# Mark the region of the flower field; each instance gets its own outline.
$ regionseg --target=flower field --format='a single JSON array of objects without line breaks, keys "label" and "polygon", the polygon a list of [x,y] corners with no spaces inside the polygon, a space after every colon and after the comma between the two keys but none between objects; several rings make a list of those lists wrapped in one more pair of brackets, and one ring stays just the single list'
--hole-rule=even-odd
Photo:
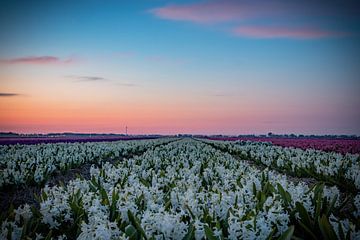
[{"label": "flower field", "polygon": [[285,147],[290,147],[299,148],[304,150],[309,149],[314,149],[329,152],[335,152],[344,154],[349,153],[356,154],[360,154],[360,139],[326,139],[318,138],[320,139],[308,138],[288,138],[266,137],[208,137],[208,139],[213,140],[239,141],[265,142],[270,142],[275,145]]},{"label": "flower field", "polygon": [[[104,143],[65,143],[30,145],[0,146],[1,191],[5,193],[11,188],[25,189],[29,186],[37,186],[42,189],[35,204],[23,204],[11,207],[1,215],[1,239],[8,239],[277,239],[360,239],[360,155],[320,151],[312,149],[287,148],[266,143],[243,141],[220,141],[186,138],[161,138],[159,139]],[[78,176],[65,183],[48,186],[48,181],[56,174],[66,174],[69,169],[79,167],[85,163],[92,163],[88,176]]]},{"label": "flower field", "polygon": [[17,185],[25,183],[40,183],[45,181],[47,177],[56,171],[65,171],[70,168],[75,167],[88,162],[97,162],[111,158],[117,158],[141,151],[149,147],[169,140],[161,140],[133,141],[101,142],[93,143],[89,142],[83,143],[64,143],[48,144],[26,145],[6,145],[0,146],[0,170],[0,188],[9,185]]},{"label": "flower field", "polygon": [[85,142],[108,142],[124,140],[132,140],[153,139],[158,137],[140,136],[141,137],[135,136],[136,137],[130,136],[106,136],[98,135],[100,136],[95,135],[97,136],[64,136],[42,137],[0,137],[0,145],[5,145],[24,144],[28,145],[32,144],[51,143],[59,143],[64,142],[68,143]]}]

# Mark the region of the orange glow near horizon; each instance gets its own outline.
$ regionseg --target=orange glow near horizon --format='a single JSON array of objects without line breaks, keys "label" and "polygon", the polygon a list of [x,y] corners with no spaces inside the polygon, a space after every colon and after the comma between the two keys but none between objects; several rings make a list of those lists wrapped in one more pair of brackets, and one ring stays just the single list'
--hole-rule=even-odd
[{"label": "orange glow near horizon", "polygon": [[[289,114],[294,117],[286,118],[291,110],[284,107],[274,107],[273,101],[263,102],[258,101],[251,104],[236,99],[235,101],[219,100],[215,101],[204,98],[194,96],[188,100],[181,99],[181,96],[173,95],[171,97],[162,95],[163,101],[155,96],[144,99],[135,97],[122,104],[104,97],[103,100],[83,98],[75,100],[68,95],[64,98],[58,97],[48,101],[46,98],[25,96],[2,99],[0,103],[0,131],[6,132],[11,131],[22,133],[74,132],[113,133],[124,133],[125,126],[129,126],[129,134],[169,134],[184,133],[217,134],[264,133],[269,132],[269,124],[272,125],[271,130],[279,131],[283,128],[290,127],[301,130],[304,124],[296,120],[299,116],[294,112]],[[278,119],[280,115],[283,121],[276,122],[272,119]],[[289,127],[288,119],[291,123]]]},{"label": "orange glow near horizon", "polygon": [[[101,106],[74,104],[65,104],[61,102],[49,103],[41,101],[34,101],[26,99],[25,101],[19,101],[19,99],[10,99],[1,102],[0,109],[0,113],[3,117],[0,119],[1,131],[36,132],[71,131],[100,132],[122,132],[127,124],[136,133],[175,133],[178,131],[203,131],[217,122],[222,121],[224,117],[218,116],[214,113],[206,112],[206,109],[197,109],[186,104],[169,104],[166,106],[151,104],[134,107],[134,105],[114,107],[110,105],[106,106]],[[213,119],[208,122],[207,119]]]},{"label": "orange glow near horizon", "polygon": [[[99,90],[93,86],[84,87],[81,95],[71,89],[64,92],[67,84],[58,84],[57,88],[40,89],[45,80],[37,79],[38,84],[33,84],[31,90],[34,95],[24,95],[0,99],[0,131],[12,131],[24,133],[45,132],[59,132],[72,131],[76,132],[123,133],[125,126],[129,126],[129,130],[135,134],[149,134],[153,133],[170,134],[186,132],[197,133],[210,133],[209,129],[213,129],[214,133],[240,131],[251,124],[255,118],[262,118],[261,114],[253,112],[254,107],[240,101],[214,100],[207,97],[195,96],[182,91],[176,91],[161,95],[157,90],[152,94],[148,94],[141,89],[132,90],[123,94],[111,94],[111,88],[106,94],[97,94],[95,99],[94,89]],[[245,126],[237,129],[238,124]]]}]

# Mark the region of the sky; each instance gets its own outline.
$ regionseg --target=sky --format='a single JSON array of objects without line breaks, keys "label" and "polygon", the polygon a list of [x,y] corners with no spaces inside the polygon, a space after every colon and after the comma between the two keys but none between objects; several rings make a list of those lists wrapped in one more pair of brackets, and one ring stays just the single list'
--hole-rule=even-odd
[{"label": "sky", "polygon": [[132,1],[90,0],[38,1],[0,1],[0,131],[26,133],[71,132],[123,133],[127,125],[129,134],[172,134],[181,133],[204,134],[259,134],[271,132],[276,133],[318,134],[360,134],[360,5],[354,1],[220,1],[216,0],[190,1],[170,1],[154,0]]}]

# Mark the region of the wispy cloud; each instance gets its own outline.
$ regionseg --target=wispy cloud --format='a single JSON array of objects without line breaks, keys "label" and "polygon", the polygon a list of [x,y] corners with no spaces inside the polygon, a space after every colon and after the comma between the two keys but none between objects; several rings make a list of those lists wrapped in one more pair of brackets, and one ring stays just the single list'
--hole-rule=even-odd
[{"label": "wispy cloud", "polygon": [[335,2],[330,3],[318,1],[304,1],[300,2],[275,0],[263,1],[226,0],[215,0],[211,1],[204,1],[196,3],[186,4],[173,4],[148,10],[149,12],[158,17],[164,19],[183,21],[187,21],[199,23],[213,23],[235,21],[242,20],[265,19],[280,17],[284,18],[286,17],[297,18],[327,16],[357,16],[360,12],[359,7],[359,3],[351,0],[340,4]]},{"label": "wispy cloud", "polygon": [[279,38],[302,39],[312,39],[328,37],[344,36],[348,34],[345,33],[332,31],[328,31],[320,29],[310,28],[297,28],[283,27],[261,26],[241,26],[233,29],[233,33],[237,36],[247,37],[252,38]]},{"label": "wispy cloud", "polygon": [[102,81],[111,82],[116,86],[129,87],[134,87],[138,86],[137,84],[124,82],[116,82],[110,79],[104,77],[94,76],[85,76],[73,75],[69,75],[64,77],[69,78],[75,80],[72,82],[104,82]]},{"label": "wispy cloud", "polygon": [[109,80],[103,77],[93,76],[84,76],[68,75],[70,76],[66,76],[64,77],[74,79],[75,82],[83,82],[100,81],[104,81]]},{"label": "wispy cloud", "polygon": [[232,1],[208,1],[210,2],[205,2],[190,4],[180,5],[176,4],[152,9],[149,11],[156,16],[163,19],[175,20],[182,21],[188,21],[198,23],[209,23],[224,22],[233,20],[242,19],[253,15],[258,12],[256,12],[251,5],[247,5],[239,1],[238,2]]},{"label": "wispy cloud", "polygon": [[13,97],[20,96],[23,94],[16,93],[12,93],[0,92],[0,97]]},{"label": "wispy cloud", "polygon": [[[196,3],[186,4],[176,4],[159,7],[149,10],[150,13],[159,18],[168,20],[179,21],[186,21],[198,24],[216,24],[221,26],[225,23],[227,27],[232,26],[230,32],[235,33],[236,36],[245,37],[268,38],[278,38],[309,39],[349,35],[331,29],[334,17],[339,16],[343,19],[359,16],[360,12],[359,4],[354,1],[350,1],[343,4],[307,1],[303,2],[272,0],[267,1],[217,0],[211,1],[204,1]],[[261,23],[271,24],[271,27],[263,26],[258,26]],[[312,23],[311,27],[305,25],[310,19]],[[299,29],[298,26],[304,26]]]},{"label": "wispy cloud", "polygon": [[69,64],[74,62],[75,60],[74,58],[70,57],[71,58],[62,59],[58,57],[52,56],[29,56],[27,57],[12,58],[4,59],[0,59],[0,64],[30,64],[41,65],[60,64]]}]

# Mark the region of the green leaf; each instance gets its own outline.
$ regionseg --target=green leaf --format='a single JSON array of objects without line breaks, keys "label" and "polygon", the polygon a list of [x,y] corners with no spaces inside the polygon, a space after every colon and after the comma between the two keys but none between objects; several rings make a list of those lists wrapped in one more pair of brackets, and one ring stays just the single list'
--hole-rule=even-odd
[{"label": "green leaf", "polygon": [[210,227],[206,225],[204,225],[204,229],[206,238],[210,240],[217,240],[217,239],[214,234]]},{"label": "green leaf", "polygon": [[335,195],[335,196],[332,200],[330,204],[327,208],[325,212],[326,216],[329,217],[332,212],[332,211],[334,208],[336,201],[338,197],[338,195]]},{"label": "green leaf", "polygon": [[116,205],[119,198],[119,193],[114,188],[112,195],[112,201],[110,207],[110,220],[113,221],[116,219],[116,215],[117,209]]},{"label": "green leaf", "polygon": [[312,229],[313,227],[313,221],[311,220],[309,215],[307,211],[301,202],[296,202],[296,208],[299,214],[301,221],[305,224],[307,228]]},{"label": "green leaf", "polygon": [[190,214],[192,219],[195,219],[195,216],[192,212],[190,208],[187,204],[185,204],[185,208],[189,211]]},{"label": "green leaf", "polygon": [[125,229],[125,233],[129,238],[131,240],[136,240],[138,237],[138,235],[137,231],[133,225],[128,225]]},{"label": "green leaf", "polygon": [[344,201],[343,200],[340,206],[335,209],[337,210],[335,211],[340,212],[344,209],[343,208],[347,206],[348,202],[352,199],[351,195],[350,195],[346,196],[346,197]]},{"label": "green leaf", "polygon": [[145,197],[143,193],[135,199],[135,203],[138,207],[140,211],[143,210],[144,210],[145,205],[144,207],[145,201],[144,202]]},{"label": "green leaf", "polygon": [[99,191],[101,195],[102,199],[102,203],[105,205],[110,205],[108,195],[105,189],[100,185],[99,186]]},{"label": "green leaf", "polygon": [[188,231],[183,240],[190,240],[195,238],[195,228],[193,224],[190,224],[188,230]]},{"label": "green leaf", "polygon": [[317,240],[316,234],[315,234],[304,224],[300,221],[298,222],[300,226],[307,234],[307,235],[311,237],[311,239]]},{"label": "green leaf", "polygon": [[167,211],[171,208],[172,204],[171,205],[171,200],[168,200],[165,204],[164,208],[165,206],[165,210],[167,210]]},{"label": "green leaf", "polygon": [[41,193],[41,200],[43,201],[47,200],[48,197],[45,191],[42,190]]},{"label": "green leaf", "polygon": [[317,219],[319,218],[322,210],[323,196],[323,191],[324,185],[322,182],[321,184],[317,184],[314,190],[314,194],[315,208],[315,217],[313,218]]},{"label": "green leaf", "polygon": [[141,183],[145,186],[149,188],[150,186],[151,188],[151,184],[146,180],[142,178],[139,178]]},{"label": "green leaf", "polygon": [[38,218],[38,219],[42,218],[42,214],[41,214],[40,210],[33,206],[31,206],[31,210],[33,214],[33,218]]},{"label": "green leaf", "polygon": [[24,239],[26,235],[27,231],[27,229],[28,225],[26,224],[24,224],[22,230],[21,239]]},{"label": "green leaf", "polygon": [[253,182],[252,186],[253,184],[252,188],[253,186],[253,195],[256,196],[257,191],[255,183]]},{"label": "green leaf", "polygon": [[138,219],[134,216],[130,210],[128,210],[128,216],[130,221],[134,226],[140,234],[141,235],[145,238],[143,239],[147,239],[145,232],[141,226]]},{"label": "green leaf", "polygon": [[273,227],[272,230],[266,239],[266,240],[270,240],[273,239],[274,234],[276,233],[277,229]]},{"label": "green leaf", "polygon": [[329,222],[328,219],[325,214],[319,219],[319,226],[322,234],[324,238],[324,239],[329,240],[336,240],[338,239],[336,234],[332,226]]},{"label": "green leaf", "polygon": [[126,182],[127,182],[128,178],[128,175],[125,175],[121,182],[121,184],[120,184],[122,188],[124,187]]},{"label": "green leaf", "polygon": [[44,240],[51,240],[52,236],[52,231],[51,229],[47,235]]},{"label": "green leaf", "polygon": [[283,187],[278,183],[277,186],[277,190],[278,188],[279,193],[281,196],[283,200],[287,207],[291,202],[291,195],[286,191],[285,191]]},{"label": "green leaf", "polygon": [[290,240],[293,235],[294,231],[294,229],[295,229],[293,225],[289,227],[278,239],[279,240]]},{"label": "green leaf", "polygon": [[338,226],[339,232],[338,230],[339,234],[339,238],[342,239],[346,239],[345,236],[345,234],[341,223],[339,222],[338,224],[339,228]]},{"label": "green leaf", "polygon": [[81,180],[84,180],[83,176],[78,173],[77,172],[75,176],[77,176],[75,177]]}]

